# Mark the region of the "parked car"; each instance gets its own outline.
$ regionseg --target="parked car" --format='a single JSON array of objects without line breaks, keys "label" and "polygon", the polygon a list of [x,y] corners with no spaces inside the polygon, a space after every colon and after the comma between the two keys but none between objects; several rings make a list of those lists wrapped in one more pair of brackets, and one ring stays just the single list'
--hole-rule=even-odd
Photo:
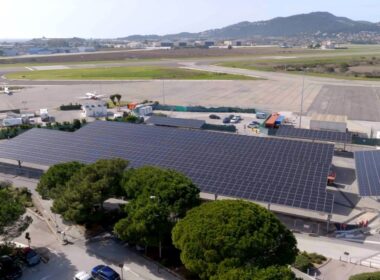
[{"label": "parked car", "polygon": [[73,279],[76,280],[94,280],[94,279],[91,275],[84,271],[81,271],[79,272],[75,275]]},{"label": "parked car", "polygon": [[210,117],[208,118],[213,119],[220,119],[220,117],[218,115],[212,114],[208,116]]},{"label": "parked car", "polygon": [[17,265],[11,257],[7,256],[4,256],[0,257],[0,279],[9,280],[14,280],[20,278],[22,275],[22,271],[19,265]]},{"label": "parked car", "polygon": [[243,119],[239,116],[235,116],[231,119],[231,123],[238,123]]},{"label": "parked car", "polygon": [[120,275],[111,268],[107,266],[103,265],[99,265],[95,267],[94,267],[91,272],[92,277],[98,280],[120,280]]},{"label": "parked car", "polygon": [[227,117],[223,119],[223,123],[226,124],[230,123],[231,119],[228,117]]},{"label": "parked car", "polygon": [[20,249],[19,255],[24,262],[29,266],[34,266],[40,263],[41,259],[41,256],[34,250],[29,247],[25,247],[25,248]]},{"label": "parked car", "polygon": [[250,125],[249,123],[247,127],[250,128],[259,128],[260,126],[260,125],[252,123],[250,123]]},{"label": "parked car", "polygon": [[267,114],[263,112],[257,112],[256,114],[256,118],[259,119],[266,119],[267,118]]}]

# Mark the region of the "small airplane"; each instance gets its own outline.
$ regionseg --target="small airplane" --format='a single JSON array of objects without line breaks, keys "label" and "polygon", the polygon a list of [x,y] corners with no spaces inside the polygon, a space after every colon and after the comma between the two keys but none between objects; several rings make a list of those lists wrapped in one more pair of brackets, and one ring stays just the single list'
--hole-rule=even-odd
[{"label": "small airplane", "polygon": [[5,87],[4,85],[3,90],[0,91],[0,92],[5,94],[10,95],[12,94],[12,92],[6,85]]},{"label": "small airplane", "polygon": [[107,97],[104,95],[99,95],[95,93],[87,92],[89,93],[85,93],[85,96],[81,97],[79,97],[79,99],[88,100],[99,100]]}]

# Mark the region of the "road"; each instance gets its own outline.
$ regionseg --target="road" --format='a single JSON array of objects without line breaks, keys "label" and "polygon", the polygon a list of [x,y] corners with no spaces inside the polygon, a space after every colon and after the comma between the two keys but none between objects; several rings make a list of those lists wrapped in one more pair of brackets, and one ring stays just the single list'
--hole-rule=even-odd
[{"label": "road", "polygon": [[[30,234],[32,240],[31,245],[42,253],[42,256],[49,260],[47,263],[42,263],[35,267],[31,268],[25,268],[22,279],[29,280],[62,280],[73,279],[73,276],[79,271],[90,271],[95,266],[99,264],[106,264],[113,268],[117,272],[122,273],[119,264],[124,264],[123,274],[125,279],[138,280],[174,280],[178,278],[139,255],[127,247],[109,238],[102,238],[98,240],[87,240],[78,236],[75,238],[69,237],[70,231],[68,231],[67,238],[71,241],[69,245],[62,245],[60,235],[55,233],[54,229],[46,223],[46,217],[51,217],[49,224],[53,224],[53,218],[59,221],[59,217],[54,217],[47,206],[48,202],[43,202],[44,210],[40,211],[44,213],[44,217],[29,213],[33,219],[33,223],[27,230]],[[29,188],[35,195],[36,180],[0,174],[0,180],[7,180],[12,182],[16,186],[23,186]],[[25,244],[24,234],[14,240]],[[68,230],[61,221],[59,225],[59,230]]]}]

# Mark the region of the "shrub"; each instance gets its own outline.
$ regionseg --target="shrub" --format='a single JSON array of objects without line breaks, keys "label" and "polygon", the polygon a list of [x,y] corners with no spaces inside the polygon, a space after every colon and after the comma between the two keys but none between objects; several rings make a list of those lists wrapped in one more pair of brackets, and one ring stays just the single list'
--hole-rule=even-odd
[{"label": "shrub", "polygon": [[372,273],[364,273],[355,275],[350,277],[349,280],[380,280],[380,272],[374,272]]},{"label": "shrub", "polygon": [[63,111],[76,110],[81,110],[81,105],[79,104],[73,104],[71,103],[67,105],[62,105],[58,108]]},{"label": "shrub", "polygon": [[311,262],[308,257],[303,254],[301,254],[297,256],[294,264],[294,267],[301,271],[306,273],[308,269],[313,268],[313,264]]}]

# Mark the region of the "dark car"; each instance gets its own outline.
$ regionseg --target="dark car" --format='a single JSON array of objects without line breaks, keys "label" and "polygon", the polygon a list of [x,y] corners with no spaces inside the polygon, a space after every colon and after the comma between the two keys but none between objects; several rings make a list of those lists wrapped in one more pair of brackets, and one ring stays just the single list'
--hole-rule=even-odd
[{"label": "dark car", "polygon": [[225,124],[230,123],[231,119],[228,117],[227,117],[223,119],[223,123]]},{"label": "dark car", "polygon": [[120,275],[111,268],[107,266],[103,265],[98,265],[92,269],[91,274],[95,279],[102,280],[120,280]]},{"label": "dark car", "polygon": [[41,259],[41,256],[34,250],[28,247],[21,249],[20,254],[21,259],[29,266],[34,266],[40,263]]},{"label": "dark car", "polygon": [[22,275],[22,271],[19,265],[17,265],[11,257],[7,256],[4,256],[0,257],[0,279],[9,280],[14,280],[20,278]]},{"label": "dark car", "polygon": [[208,116],[210,117],[208,118],[213,119],[220,119],[220,117],[218,115],[212,114]]}]

